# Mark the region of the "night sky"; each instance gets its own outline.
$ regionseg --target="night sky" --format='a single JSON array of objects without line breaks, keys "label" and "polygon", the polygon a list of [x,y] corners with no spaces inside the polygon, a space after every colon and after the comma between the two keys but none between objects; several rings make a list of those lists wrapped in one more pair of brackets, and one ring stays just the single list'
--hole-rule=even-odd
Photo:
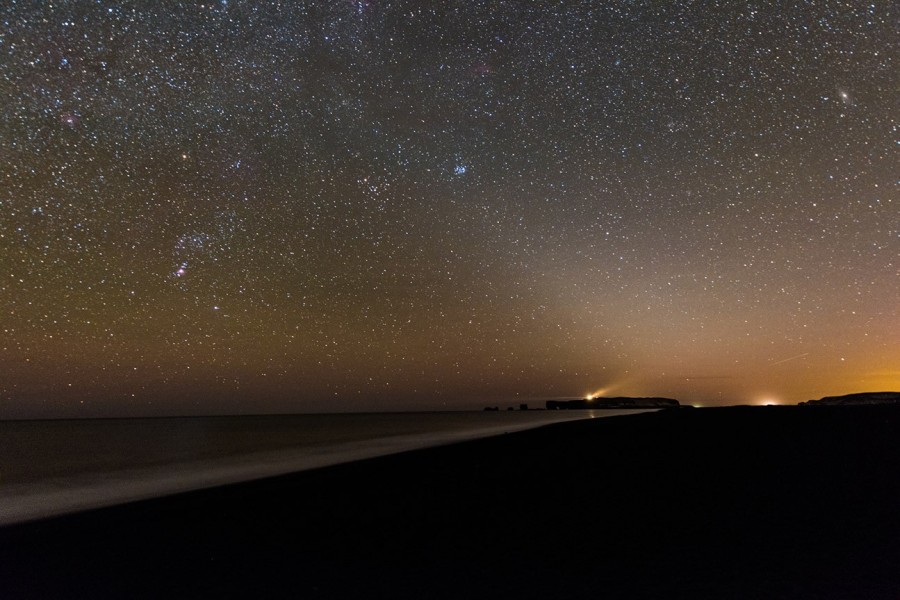
[{"label": "night sky", "polygon": [[0,417],[459,409],[598,393],[667,396],[698,404],[796,402],[825,395],[900,388],[900,249],[898,15],[894,2],[376,0],[148,2],[4,0],[0,9]]}]

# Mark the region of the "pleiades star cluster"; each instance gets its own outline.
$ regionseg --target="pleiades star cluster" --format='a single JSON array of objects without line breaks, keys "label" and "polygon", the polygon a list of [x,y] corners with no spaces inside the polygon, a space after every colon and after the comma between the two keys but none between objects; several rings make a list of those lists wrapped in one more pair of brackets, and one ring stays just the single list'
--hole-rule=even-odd
[{"label": "pleiades star cluster", "polygon": [[506,399],[517,403],[593,393],[673,396],[685,403],[794,402],[823,395],[900,387],[900,218],[898,186],[898,11],[893,2],[375,0],[151,2],[5,0],[0,8],[0,416],[68,416],[468,408]]}]

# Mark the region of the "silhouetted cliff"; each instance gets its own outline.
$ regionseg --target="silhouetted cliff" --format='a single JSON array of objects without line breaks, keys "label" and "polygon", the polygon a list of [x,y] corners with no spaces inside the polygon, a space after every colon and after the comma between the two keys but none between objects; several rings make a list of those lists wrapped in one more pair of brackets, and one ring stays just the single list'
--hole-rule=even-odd
[{"label": "silhouetted cliff", "polygon": [[808,405],[812,406],[816,405],[835,406],[862,405],[900,404],[900,392],[867,392],[838,396],[832,396],[800,403],[802,405]]},{"label": "silhouetted cliff", "polygon": [[550,400],[546,402],[546,409],[551,410],[592,409],[620,409],[667,408],[676,408],[680,406],[679,402],[673,399],[656,397],[644,398],[614,397],[596,397],[598,398],[561,401]]}]

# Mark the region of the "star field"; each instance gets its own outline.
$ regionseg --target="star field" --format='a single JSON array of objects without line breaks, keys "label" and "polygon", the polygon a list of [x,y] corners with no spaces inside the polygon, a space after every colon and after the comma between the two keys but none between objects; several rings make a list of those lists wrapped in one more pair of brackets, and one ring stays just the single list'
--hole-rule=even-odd
[{"label": "star field", "polygon": [[554,2],[341,0],[308,2],[26,2],[7,0],[0,16],[0,416],[77,415],[472,408],[492,399],[523,401],[609,390],[621,395],[664,395],[689,403],[794,402],[829,394],[900,388],[900,248],[897,11],[891,2]]}]

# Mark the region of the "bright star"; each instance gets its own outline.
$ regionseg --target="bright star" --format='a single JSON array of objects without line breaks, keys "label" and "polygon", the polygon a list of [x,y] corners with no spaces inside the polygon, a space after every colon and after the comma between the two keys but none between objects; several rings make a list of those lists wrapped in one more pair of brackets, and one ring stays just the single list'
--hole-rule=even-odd
[{"label": "bright star", "polygon": [[851,106],[854,104],[853,100],[850,95],[846,90],[840,89],[838,91],[838,95],[841,101],[845,105]]}]

